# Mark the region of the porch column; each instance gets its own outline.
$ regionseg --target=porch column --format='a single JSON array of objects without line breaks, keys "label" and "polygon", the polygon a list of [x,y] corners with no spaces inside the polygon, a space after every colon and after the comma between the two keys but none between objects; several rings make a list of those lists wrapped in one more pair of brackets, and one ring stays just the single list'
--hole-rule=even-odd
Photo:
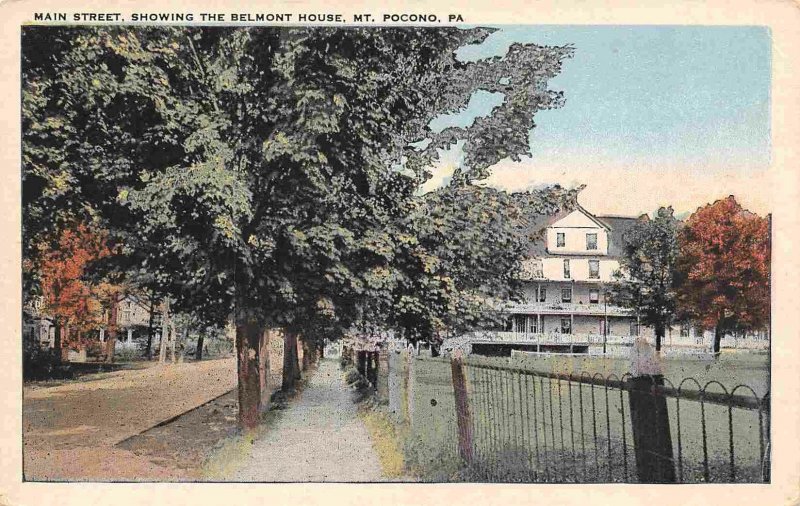
[{"label": "porch column", "polygon": [[132,330],[130,327],[127,331],[127,333],[126,344],[130,344],[132,341]]},{"label": "porch column", "polygon": [[570,335],[574,335],[574,314],[572,313],[570,313]]},{"label": "porch column", "polygon": [[105,342],[105,330],[104,328],[100,328],[100,342],[103,343]]}]

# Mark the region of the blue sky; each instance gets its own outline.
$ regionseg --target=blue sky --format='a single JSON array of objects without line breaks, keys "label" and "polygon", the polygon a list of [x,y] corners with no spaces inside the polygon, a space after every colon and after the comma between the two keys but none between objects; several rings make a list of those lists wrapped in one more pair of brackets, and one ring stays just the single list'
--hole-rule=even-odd
[{"label": "blue sky", "polygon": [[[488,183],[514,190],[549,182],[589,184],[586,193],[599,212],[630,214],[669,203],[686,211],[732,192],[760,212],[769,203],[765,195],[744,196],[748,181],[761,178],[770,164],[770,76],[771,46],[769,29],[763,27],[637,26],[504,26],[480,45],[461,48],[458,57],[467,60],[503,54],[513,42],[553,45],[573,44],[575,57],[565,61],[562,72],[550,82],[550,88],[565,91],[566,105],[560,109],[539,112],[531,136],[532,157],[520,164],[500,163]],[[503,97],[482,92],[474,96],[466,111],[433,121],[433,129],[471,121],[474,116],[487,114]],[[643,194],[627,204],[609,201],[611,194],[648,193],[653,205]],[[458,163],[458,152],[446,155],[443,169],[435,175],[440,181],[447,177],[447,166]],[[606,192],[607,198],[597,200],[599,179],[607,179],[606,185],[626,186]],[[694,187],[689,196],[678,192],[675,182],[708,187],[706,194]],[[663,192],[651,184],[653,178],[663,179]]]}]

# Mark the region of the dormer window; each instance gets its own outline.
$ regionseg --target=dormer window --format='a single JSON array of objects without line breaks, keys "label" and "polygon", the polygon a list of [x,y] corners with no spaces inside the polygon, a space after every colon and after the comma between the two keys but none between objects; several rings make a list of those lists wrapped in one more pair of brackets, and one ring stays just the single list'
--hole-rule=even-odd
[{"label": "dormer window", "polygon": [[596,250],[598,249],[597,242],[597,234],[595,233],[587,233],[586,236],[586,249],[589,250]]},{"label": "dormer window", "polygon": [[565,247],[565,233],[557,233],[556,236],[556,246],[559,247]]}]

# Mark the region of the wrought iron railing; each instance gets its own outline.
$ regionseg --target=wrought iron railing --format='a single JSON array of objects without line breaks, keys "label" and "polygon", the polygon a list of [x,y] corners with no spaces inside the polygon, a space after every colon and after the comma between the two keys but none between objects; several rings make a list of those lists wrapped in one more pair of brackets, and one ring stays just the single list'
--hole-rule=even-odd
[{"label": "wrought iron railing", "polygon": [[575,375],[556,374],[483,364],[458,362],[453,364],[459,453],[474,478],[490,481],[573,482],[666,482],[689,483],[731,482],[770,482],[769,393],[760,396],[747,385],[739,385],[730,390],[714,380],[703,385],[690,377],[676,385],[660,377],[633,378],[629,376]]},{"label": "wrought iron railing", "polygon": [[535,314],[539,313],[552,314],[582,314],[616,316],[633,316],[632,310],[626,308],[598,303],[552,302],[533,302],[531,303],[520,303],[510,304],[507,308],[508,312],[514,314]]}]

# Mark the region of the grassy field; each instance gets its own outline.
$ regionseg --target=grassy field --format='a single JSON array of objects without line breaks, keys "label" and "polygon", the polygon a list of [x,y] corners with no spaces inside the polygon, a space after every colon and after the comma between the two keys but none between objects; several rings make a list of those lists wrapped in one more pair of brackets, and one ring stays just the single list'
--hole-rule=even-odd
[{"label": "grassy field", "polygon": [[[406,446],[406,459],[422,477],[435,481],[608,482],[636,481],[635,459],[627,391],[477,367],[468,367],[467,377],[476,455],[474,465],[465,472],[458,456],[455,413],[449,362],[433,359],[415,358],[409,375],[406,362],[398,354],[389,370],[409,376],[408,389],[410,433]],[[682,482],[704,482],[704,461],[707,454],[709,482],[761,481],[761,428],[768,426],[768,414],[751,410],[669,398],[668,409],[675,467]],[[731,354],[714,363],[693,359],[667,361],[664,375],[677,386],[685,376],[693,376],[702,385],[712,379],[729,389],[738,384],[749,384],[759,396],[768,390],[768,366],[765,355]],[[531,363],[514,363],[515,367],[548,372],[624,374],[624,361],[601,359],[566,360],[561,356]],[[498,366],[511,365],[509,359],[471,360]],[[723,391],[714,384],[708,390]],[[731,441],[733,445],[733,467],[731,463]]]},{"label": "grassy field", "polygon": [[[711,381],[717,381],[729,392],[739,385],[746,385],[753,389],[756,395],[762,396],[769,391],[769,358],[766,353],[738,352],[725,350],[717,360],[710,356],[669,356],[663,360],[664,375],[676,388],[683,382],[685,388],[697,388],[696,384],[685,379],[694,378],[701,386]],[[614,374],[619,378],[629,371],[631,359],[616,357],[554,355],[550,356],[536,355],[526,355],[510,361],[506,359],[489,359],[489,363],[506,364],[536,371],[579,375],[584,372],[593,375],[597,373],[607,376]],[[715,391],[722,392],[722,388],[714,384]],[[741,388],[736,394],[745,394]]]}]

